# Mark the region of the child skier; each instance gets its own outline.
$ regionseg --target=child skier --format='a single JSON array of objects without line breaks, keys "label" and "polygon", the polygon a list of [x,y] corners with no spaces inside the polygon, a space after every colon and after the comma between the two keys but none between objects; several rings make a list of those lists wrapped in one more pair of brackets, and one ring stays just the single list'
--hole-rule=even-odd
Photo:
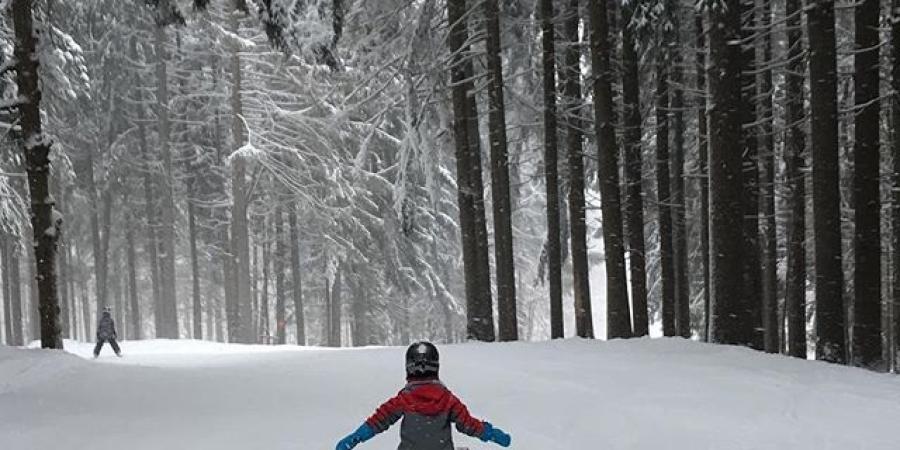
[{"label": "child skier", "polygon": [[97,342],[93,353],[95,358],[99,357],[100,352],[104,343],[108,342],[113,349],[116,355],[120,357],[122,356],[121,351],[117,342],[117,335],[114,321],[111,315],[111,308],[105,307],[101,317],[98,323],[96,335]]},{"label": "child skier", "polygon": [[394,397],[379,407],[372,416],[353,433],[341,440],[335,450],[351,450],[357,445],[386,430],[398,420],[403,418],[401,425],[401,442],[397,450],[454,450],[450,425],[454,422],[459,432],[505,447],[510,445],[511,439],[509,435],[489,423],[473,418],[463,403],[447,388],[442,384],[438,376],[439,364],[439,355],[435,346],[428,342],[418,342],[411,345],[406,352],[407,385]]}]

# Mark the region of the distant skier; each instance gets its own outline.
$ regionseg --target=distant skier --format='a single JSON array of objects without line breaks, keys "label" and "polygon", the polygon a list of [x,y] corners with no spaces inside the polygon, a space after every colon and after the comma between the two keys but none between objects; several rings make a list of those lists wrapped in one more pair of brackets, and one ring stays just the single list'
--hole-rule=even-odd
[{"label": "distant skier", "polygon": [[104,343],[108,342],[117,356],[121,357],[122,355],[117,340],[117,335],[114,321],[111,315],[111,310],[109,307],[105,307],[98,323],[96,335],[97,342],[93,352],[95,359],[99,356]]},{"label": "distant skier", "polygon": [[454,450],[450,424],[455,422],[458,432],[506,447],[510,446],[511,436],[487,422],[472,418],[465,405],[438,379],[439,355],[436,347],[428,342],[418,342],[411,345],[406,352],[407,385],[394,397],[379,407],[372,416],[353,433],[341,440],[335,450],[349,450],[386,430],[402,417],[400,450]]}]

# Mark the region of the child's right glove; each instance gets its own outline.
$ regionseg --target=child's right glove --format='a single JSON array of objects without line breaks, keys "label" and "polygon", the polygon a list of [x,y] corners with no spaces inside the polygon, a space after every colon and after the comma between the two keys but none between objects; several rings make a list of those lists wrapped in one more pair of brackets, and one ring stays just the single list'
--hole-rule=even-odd
[{"label": "child's right glove", "polygon": [[509,447],[511,443],[511,439],[510,435],[502,431],[501,429],[493,427],[489,422],[484,422],[484,430],[480,438],[483,442],[493,442],[503,447]]}]

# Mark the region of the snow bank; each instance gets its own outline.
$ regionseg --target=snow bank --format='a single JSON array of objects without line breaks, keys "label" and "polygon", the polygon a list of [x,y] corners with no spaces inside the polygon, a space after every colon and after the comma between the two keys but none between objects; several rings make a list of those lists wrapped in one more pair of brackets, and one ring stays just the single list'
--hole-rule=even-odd
[{"label": "snow bank", "polygon": [[[574,340],[538,343],[471,344],[442,347],[442,378],[468,405],[472,412],[511,432],[515,450],[633,449],[798,450],[854,449],[874,450],[899,448],[891,431],[900,420],[900,378],[843,367],[673,339],[602,342]],[[21,449],[94,449],[284,449],[313,450],[331,449],[340,437],[356,428],[375,407],[402,387],[403,348],[334,349],[231,345],[192,341],[123,342],[124,358],[116,358],[108,348],[97,362],[57,352],[0,348],[0,448]],[[365,450],[394,450],[397,444],[397,427],[358,448]],[[67,350],[84,358],[90,357],[91,345],[67,342]],[[456,444],[478,450],[492,447],[460,436]]]},{"label": "snow bank", "polygon": [[[24,350],[10,347],[0,346],[0,396],[12,391],[41,386],[54,381],[78,367],[82,367],[86,364],[83,360],[60,351]],[[5,409],[0,404],[0,410]]]}]

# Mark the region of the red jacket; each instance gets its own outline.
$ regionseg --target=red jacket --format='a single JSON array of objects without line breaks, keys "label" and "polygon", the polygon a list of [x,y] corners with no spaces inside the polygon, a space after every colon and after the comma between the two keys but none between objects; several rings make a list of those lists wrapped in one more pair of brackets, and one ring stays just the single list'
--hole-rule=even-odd
[{"label": "red jacket", "polygon": [[401,443],[397,450],[454,450],[450,426],[454,422],[458,431],[467,435],[480,438],[484,431],[484,422],[471,416],[466,407],[456,396],[437,379],[410,381],[397,395],[381,405],[366,422],[376,434],[385,431],[398,420],[404,418],[401,427]]}]

